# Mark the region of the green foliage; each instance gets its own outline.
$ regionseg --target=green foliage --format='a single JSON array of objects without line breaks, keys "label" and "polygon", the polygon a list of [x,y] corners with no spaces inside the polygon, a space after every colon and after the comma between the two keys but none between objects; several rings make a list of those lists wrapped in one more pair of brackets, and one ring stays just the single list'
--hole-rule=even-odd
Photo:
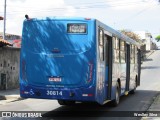
[{"label": "green foliage", "polygon": [[157,41],[158,43],[160,40],[160,35],[159,35],[155,38]]}]

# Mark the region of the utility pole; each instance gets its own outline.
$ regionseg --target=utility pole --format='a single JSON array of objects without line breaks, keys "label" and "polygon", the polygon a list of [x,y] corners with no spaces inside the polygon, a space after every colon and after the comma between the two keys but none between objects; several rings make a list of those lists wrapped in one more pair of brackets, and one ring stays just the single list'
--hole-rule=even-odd
[{"label": "utility pole", "polygon": [[5,40],[5,36],[6,24],[6,0],[4,0],[4,24],[3,37],[4,41]]}]

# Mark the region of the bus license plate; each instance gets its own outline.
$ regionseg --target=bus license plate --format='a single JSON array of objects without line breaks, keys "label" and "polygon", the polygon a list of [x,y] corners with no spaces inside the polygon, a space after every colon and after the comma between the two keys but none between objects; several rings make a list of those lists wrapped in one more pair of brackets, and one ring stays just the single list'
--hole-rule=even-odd
[{"label": "bus license plate", "polygon": [[61,82],[61,78],[59,77],[50,77],[49,80],[51,82]]}]

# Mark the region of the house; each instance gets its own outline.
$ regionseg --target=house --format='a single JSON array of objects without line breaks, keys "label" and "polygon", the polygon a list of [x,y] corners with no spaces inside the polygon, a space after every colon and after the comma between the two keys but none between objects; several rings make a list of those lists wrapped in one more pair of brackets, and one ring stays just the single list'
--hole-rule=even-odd
[{"label": "house", "polygon": [[19,86],[19,71],[20,55],[20,48],[12,47],[14,45],[6,40],[0,39],[0,90],[12,89],[20,87]]},{"label": "house", "polygon": [[0,38],[0,47],[7,46],[12,46],[12,44],[6,40],[4,40]]},{"label": "house", "polygon": [[156,44],[153,42],[153,39],[151,33],[144,31],[133,31],[137,34],[138,34],[142,41],[142,42],[145,46],[145,51],[149,51],[155,49],[156,48]]},{"label": "house", "polygon": [[[7,34],[6,32],[5,38],[8,42],[12,44],[12,47],[21,48],[21,36],[12,34]],[[3,35],[0,31],[0,39],[4,38],[3,37]]]}]

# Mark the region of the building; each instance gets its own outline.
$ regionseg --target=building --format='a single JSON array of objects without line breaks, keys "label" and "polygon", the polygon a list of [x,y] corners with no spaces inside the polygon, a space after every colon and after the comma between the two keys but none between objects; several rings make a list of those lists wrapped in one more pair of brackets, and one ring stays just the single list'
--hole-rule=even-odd
[{"label": "building", "polygon": [[11,46],[13,45],[9,42],[0,38],[0,47],[7,46]]},{"label": "building", "polygon": [[[6,41],[7,40],[10,40],[21,39],[21,36],[17,35],[11,34],[6,33],[5,36]],[[3,34],[4,33],[0,32],[0,38],[3,39]]]},{"label": "building", "polygon": [[156,45],[153,41],[153,39],[151,33],[144,31],[134,31],[135,34],[136,32],[137,36],[138,34],[141,39],[143,44],[144,44],[145,48],[146,51],[150,51],[151,50],[156,49]]},{"label": "building", "polygon": [[0,39],[0,90],[12,89],[20,87],[19,86],[19,71],[20,55],[20,48],[11,47],[14,46],[9,42],[6,40]]},{"label": "building", "polygon": [[20,59],[19,61],[20,52],[20,48],[7,47],[4,47],[0,48],[0,89],[6,90],[7,89],[11,89],[18,88],[19,86],[19,67]]},{"label": "building", "polygon": [[[21,48],[21,36],[12,34],[6,34],[5,38],[8,42],[12,44],[12,47],[19,48]],[[3,37],[3,33],[0,32],[0,39],[4,38]]]}]

